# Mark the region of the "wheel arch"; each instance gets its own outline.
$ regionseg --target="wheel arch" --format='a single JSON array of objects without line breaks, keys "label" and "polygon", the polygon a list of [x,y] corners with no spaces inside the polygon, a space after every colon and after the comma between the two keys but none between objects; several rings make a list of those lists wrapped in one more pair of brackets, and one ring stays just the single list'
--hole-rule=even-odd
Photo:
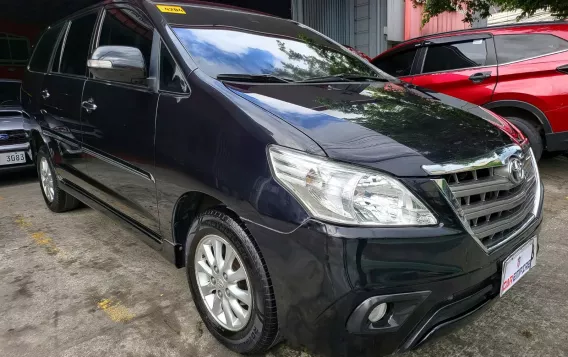
[{"label": "wheel arch", "polygon": [[203,192],[197,191],[188,191],[180,196],[176,202],[172,214],[172,238],[175,245],[179,247],[180,251],[176,260],[176,266],[181,267],[185,266],[185,246],[189,229],[198,215],[208,209],[217,207],[233,217],[236,220],[240,222],[239,216],[226,204],[218,198]]},{"label": "wheel arch", "polygon": [[33,157],[32,158],[35,163],[38,151],[45,143],[44,139],[38,130],[31,130],[30,133],[30,139],[31,149]]},{"label": "wheel arch", "polygon": [[533,120],[535,124],[539,124],[542,128],[544,134],[549,134],[553,132],[549,121],[545,114],[537,107],[529,103],[516,100],[500,100],[485,104],[483,107],[493,111],[502,116],[519,116],[529,120]]}]

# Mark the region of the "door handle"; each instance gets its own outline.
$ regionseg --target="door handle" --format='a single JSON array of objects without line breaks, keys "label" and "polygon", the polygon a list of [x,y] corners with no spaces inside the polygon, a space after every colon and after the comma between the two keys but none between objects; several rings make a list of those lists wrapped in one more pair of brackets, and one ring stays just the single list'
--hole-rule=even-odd
[{"label": "door handle", "polygon": [[87,113],[91,113],[93,111],[97,109],[97,105],[94,102],[93,98],[89,98],[87,101],[83,101],[82,104],[82,108],[84,108]]},{"label": "door handle", "polygon": [[490,78],[492,73],[493,72],[478,72],[480,73],[476,73],[470,76],[469,79],[470,80],[475,83],[480,83],[486,79]]},{"label": "door handle", "polygon": [[48,90],[46,89],[45,89],[41,91],[41,95],[44,100],[50,97],[50,94]]}]

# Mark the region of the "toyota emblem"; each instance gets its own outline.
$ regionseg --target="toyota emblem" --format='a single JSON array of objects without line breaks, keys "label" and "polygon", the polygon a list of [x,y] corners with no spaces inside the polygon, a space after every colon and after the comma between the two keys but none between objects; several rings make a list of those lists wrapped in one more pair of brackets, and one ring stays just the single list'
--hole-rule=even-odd
[{"label": "toyota emblem", "polygon": [[508,166],[509,176],[509,180],[514,184],[519,184],[523,181],[525,177],[525,173],[524,168],[522,161],[518,158],[514,157],[510,159]]},{"label": "toyota emblem", "polygon": [[9,139],[9,135],[7,134],[0,134],[0,140],[7,140]]}]

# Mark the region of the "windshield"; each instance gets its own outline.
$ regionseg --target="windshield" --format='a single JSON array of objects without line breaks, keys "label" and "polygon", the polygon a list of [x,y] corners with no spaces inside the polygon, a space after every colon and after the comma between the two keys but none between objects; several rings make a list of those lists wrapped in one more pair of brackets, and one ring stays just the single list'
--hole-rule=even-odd
[{"label": "windshield", "polygon": [[329,48],[300,33],[297,38],[284,37],[272,34],[244,32],[244,30],[211,28],[178,28],[173,29],[176,34],[186,49],[192,56],[200,68],[213,78],[221,74],[258,75],[265,75],[274,76],[293,81],[300,81],[312,78],[351,74],[375,77],[380,76],[379,72],[374,70],[361,60],[328,41]]}]

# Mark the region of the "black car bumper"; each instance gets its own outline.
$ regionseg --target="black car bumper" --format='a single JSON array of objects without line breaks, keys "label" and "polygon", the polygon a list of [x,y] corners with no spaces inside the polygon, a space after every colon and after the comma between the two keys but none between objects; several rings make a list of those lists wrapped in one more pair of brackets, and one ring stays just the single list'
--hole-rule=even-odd
[{"label": "black car bumper", "polygon": [[[270,272],[278,306],[279,323],[283,335],[292,345],[305,346],[315,351],[329,355],[353,356],[368,355],[376,356],[412,349],[460,322],[464,322],[489,306],[499,295],[503,262],[509,255],[539,233],[542,218],[540,213],[526,229],[510,241],[491,253],[484,251],[474,239],[462,230],[447,226],[402,229],[339,227],[311,220],[291,232],[278,232],[250,222],[247,226],[259,245]],[[379,302],[387,302],[389,307],[385,318],[370,327],[367,318],[370,307]]]}]

